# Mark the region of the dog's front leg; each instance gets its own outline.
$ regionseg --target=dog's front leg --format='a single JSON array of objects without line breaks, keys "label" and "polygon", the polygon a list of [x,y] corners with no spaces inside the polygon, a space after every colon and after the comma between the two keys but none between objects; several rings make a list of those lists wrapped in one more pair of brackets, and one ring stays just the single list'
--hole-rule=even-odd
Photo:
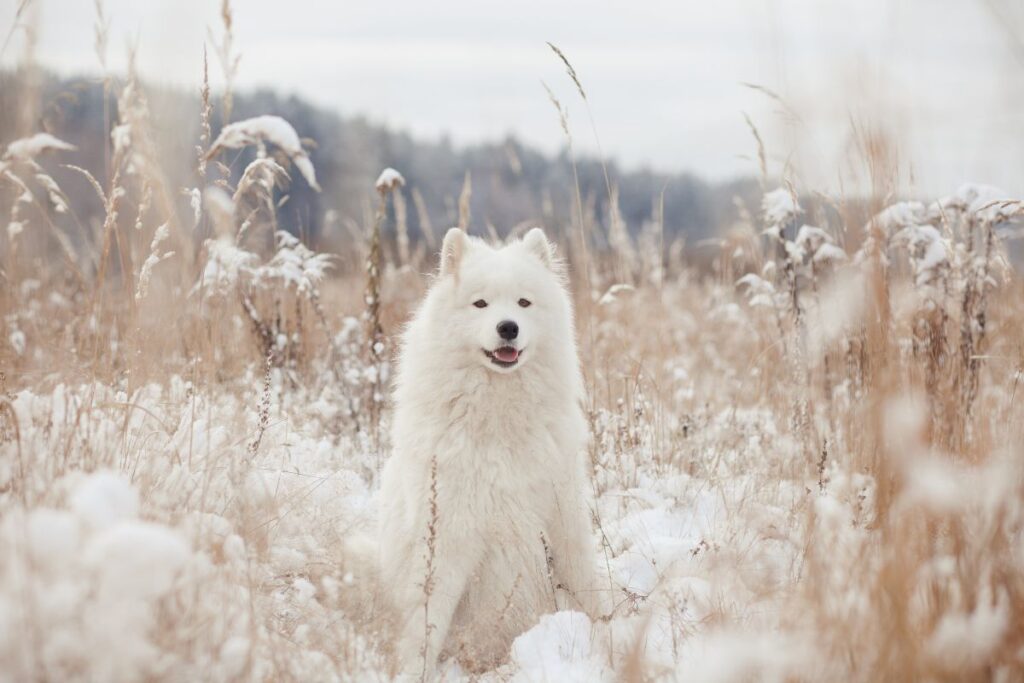
[{"label": "dog's front leg", "polygon": [[553,566],[557,581],[570,596],[569,608],[582,610],[593,618],[605,617],[611,611],[612,599],[605,572],[598,571],[598,555],[592,527],[590,511],[584,496],[575,483],[558,489],[555,500],[555,515],[549,528]]},{"label": "dog's front leg", "polygon": [[453,617],[470,579],[483,557],[483,540],[477,535],[471,536],[451,533],[440,527],[437,532],[436,546],[432,557],[425,546],[419,546],[425,551],[422,560],[412,564],[421,570],[420,574],[411,578],[420,589],[420,601],[406,620],[399,645],[399,659],[404,675],[424,673],[429,678],[445,643]]}]

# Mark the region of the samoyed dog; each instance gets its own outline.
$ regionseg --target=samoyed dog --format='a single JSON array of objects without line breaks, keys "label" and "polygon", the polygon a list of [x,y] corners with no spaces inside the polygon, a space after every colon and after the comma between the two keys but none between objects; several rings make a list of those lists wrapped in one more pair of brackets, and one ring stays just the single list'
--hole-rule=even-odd
[{"label": "samoyed dog", "polygon": [[401,672],[418,676],[425,668],[429,676],[440,657],[453,656],[472,669],[494,666],[506,656],[512,639],[535,624],[541,614],[565,607],[600,617],[598,594],[609,591],[607,581],[599,581],[589,493],[591,489],[584,447],[587,431],[582,405],[584,392],[574,335],[573,312],[561,263],[542,230],[534,227],[521,240],[496,248],[453,227],[443,241],[439,273],[403,335],[394,392],[393,454],[384,468],[379,496],[379,586],[396,617],[396,652]]}]

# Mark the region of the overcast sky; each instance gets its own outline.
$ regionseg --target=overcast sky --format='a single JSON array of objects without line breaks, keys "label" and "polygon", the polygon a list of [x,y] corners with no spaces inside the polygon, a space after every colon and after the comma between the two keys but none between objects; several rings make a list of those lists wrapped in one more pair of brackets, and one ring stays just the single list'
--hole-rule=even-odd
[{"label": "overcast sky", "polygon": [[[1017,194],[1024,190],[1024,62],[1012,48],[1009,31],[1024,31],[1024,13],[1018,0],[859,0],[852,2],[809,0],[744,0],[593,2],[522,1],[498,3],[462,0],[350,2],[235,0],[235,34],[242,57],[237,87],[270,86],[348,115],[361,114],[428,139],[446,133],[457,143],[500,139],[509,133],[551,152],[565,144],[557,117],[540,84],[545,80],[568,107],[577,147],[592,150],[595,142],[584,108],[545,40],[558,44],[573,62],[586,89],[604,152],[626,166],[692,171],[716,180],[756,171],[755,146],[741,114],[746,111],[762,130],[776,169],[788,161],[803,184],[829,191],[851,181],[850,123],[881,125],[898,141],[904,192],[944,193],[965,180],[993,183]],[[127,43],[137,41],[139,69],[147,80],[198,88],[207,29],[220,36],[219,0],[105,0],[111,23],[110,64],[123,69]],[[64,74],[96,73],[93,0],[35,0],[24,18],[38,30],[37,60]],[[783,116],[779,105],[743,84],[756,83],[780,94],[798,118]],[[5,35],[19,0],[0,0],[0,29]],[[991,5],[1017,7],[1014,27],[995,20]],[[19,31],[2,57],[9,66],[23,53]],[[213,84],[222,83],[214,62]]]}]

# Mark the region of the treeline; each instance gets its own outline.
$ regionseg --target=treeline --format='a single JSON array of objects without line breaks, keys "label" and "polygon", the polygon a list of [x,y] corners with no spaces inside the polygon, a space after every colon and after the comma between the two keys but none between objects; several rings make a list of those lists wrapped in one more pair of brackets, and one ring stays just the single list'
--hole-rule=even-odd
[{"label": "treeline", "polygon": [[[502,234],[529,220],[557,233],[575,224],[576,199],[575,176],[567,151],[551,158],[511,137],[499,143],[460,147],[448,140],[424,141],[357,117],[346,117],[315,106],[298,97],[262,90],[234,95],[231,121],[263,114],[277,114],[288,120],[302,137],[312,140],[310,153],[323,192],[317,194],[296,173],[281,212],[282,227],[324,246],[338,248],[352,233],[341,225],[365,225],[374,199],[373,182],[380,170],[391,165],[407,179],[409,238],[418,239],[424,214],[437,232],[458,222],[459,198],[467,173],[471,179],[470,232]],[[88,169],[99,179],[106,178],[107,146],[117,115],[119,83],[106,86],[99,79],[61,78],[39,73],[29,80],[15,72],[0,73],[0,147],[16,137],[45,130],[77,146],[78,151],[62,155],[61,161]],[[623,171],[610,161],[609,174],[618,191],[618,206],[625,226],[636,235],[661,212],[667,240],[683,235],[689,244],[714,235],[736,218],[736,196],[755,207],[759,196],[757,183],[749,178],[716,185],[687,173],[667,175],[644,170]],[[159,148],[168,187],[189,188],[197,186],[196,149],[200,136],[199,93],[147,86],[152,138]],[[599,159],[577,159],[577,172],[585,220],[596,226],[608,226],[611,207],[603,171]],[[52,172],[79,212],[79,221],[101,220],[103,209],[81,177],[54,164]],[[230,181],[236,181],[252,153],[229,159]],[[214,137],[222,124],[222,104],[214,95],[212,123]]]}]

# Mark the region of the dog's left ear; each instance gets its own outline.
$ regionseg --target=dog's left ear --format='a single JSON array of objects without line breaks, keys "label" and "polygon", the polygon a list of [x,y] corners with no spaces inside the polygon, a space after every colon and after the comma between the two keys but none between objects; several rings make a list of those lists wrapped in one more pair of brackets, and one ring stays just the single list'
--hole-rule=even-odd
[{"label": "dog's left ear", "polygon": [[523,239],[523,243],[527,250],[539,258],[546,266],[551,267],[555,258],[555,247],[550,243],[542,229],[538,227],[534,227],[528,231]]}]

